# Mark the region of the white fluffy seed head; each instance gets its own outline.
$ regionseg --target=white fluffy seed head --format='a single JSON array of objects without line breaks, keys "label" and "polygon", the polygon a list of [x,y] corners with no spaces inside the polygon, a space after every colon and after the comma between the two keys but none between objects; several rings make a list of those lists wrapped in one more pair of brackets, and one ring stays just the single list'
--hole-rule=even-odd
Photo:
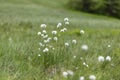
[{"label": "white fluffy seed head", "polygon": [[111,46],[112,45],[108,45],[109,49]]},{"label": "white fluffy seed head", "polygon": [[111,57],[109,56],[107,56],[106,59],[106,61],[111,61]]},{"label": "white fluffy seed head", "polygon": [[40,41],[39,44],[41,47],[44,47],[44,43],[43,45]]},{"label": "white fluffy seed head", "polygon": [[44,52],[48,52],[49,50],[50,49],[46,48],[42,51]]},{"label": "white fluffy seed head", "polygon": [[85,61],[84,63],[83,61],[83,65],[86,65]]},{"label": "white fluffy seed head", "polygon": [[38,54],[39,57],[42,55]]},{"label": "white fluffy seed head", "polygon": [[42,46],[42,44],[43,43],[39,42],[39,45]]},{"label": "white fluffy seed head", "polygon": [[60,28],[62,25],[62,23],[58,23],[57,26],[57,28]]},{"label": "white fluffy seed head", "polygon": [[55,35],[57,34],[57,31],[52,31],[52,34]]},{"label": "white fluffy seed head", "polygon": [[48,36],[49,35],[44,35],[43,38],[47,38]]},{"label": "white fluffy seed head", "polygon": [[84,34],[86,32],[84,30],[80,30],[80,34]]},{"label": "white fluffy seed head", "polygon": [[67,70],[67,73],[72,76],[74,75],[74,72],[71,70]]},{"label": "white fluffy seed head", "polygon": [[70,25],[69,24],[68,20],[67,22],[65,22],[66,25]]},{"label": "white fluffy seed head", "polygon": [[64,32],[67,31],[67,28],[64,28],[60,30],[60,32]]},{"label": "white fluffy seed head", "polygon": [[67,28],[63,28],[64,31],[67,31]]},{"label": "white fluffy seed head", "polygon": [[45,24],[41,24],[40,27],[42,28],[46,28],[47,25]]},{"label": "white fluffy seed head", "polygon": [[63,74],[62,72],[63,77],[67,78],[68,74],[68,73],[64,71]]},{"label": "white fluffy seed head", "polygon": [[87,51],[88,49],[88,45],[85,44],[81,46],[82,50],[83,50]]},{"label": "white fluffy seed head", "polygon": [[67,22],[70,20],[66,17],[65,19],[64,17],[64,21]]},{"label": "white fluffy seed head", "polygon": [[47,41],[49,41],[53,38],[48,37],[50,38],[47,38]]},{"label": "white fluffy seed head", "polygon": [[46,30],[41,31],[44,33],[42,34],[46,34],[47,33]]},{"label": "white fluffy seed head", "polygon": [[104,60],[105,60],[103,56],[99,56],[98,59],[99,62],[104,62]]},{"label": "white fluffy seed head", "polygon": [[78,79],[81,80],[85,80],[84,76],[82,76]]},{"label": "white fluffy seed head", "polygon": [[44,35],[45,34],[41,34],[42,38]]},{"label": "white fluffy seed head", "polygon": [[72,43],[76,44],[78,42],[75,40],[76,39],[72,40]]},{"label": "white fluffy seed head", "polygon": [[90,75],[89,78],[91,80],[96,80],[96,76],[94,75]]},{"label": "white fluffy seed head", "polygon": [[76,57],[77,56],[73,56],[74,60]]},{"label": "white fluffy seed head", "polygon": [[53,40],[57,41],[59,39],[57,37],[53,37]]},{"label": "white fluffy seed head", "polygon": [[68,47],[69,45],[69,43],[65,43],[65,46]]},{"label": "white fluffy seed head", "polygon": [[44,40],[45,45],[47,43],[49,43],[49,40]]},{"label": "white fluffy seed head", "polygon": [[60,32],[64,32],[63,28],[62,30],[61,28]]},{"label": "white fluffy seed head", "polygon": [[41,32],[36,33],[39,35],[41,35]]}]

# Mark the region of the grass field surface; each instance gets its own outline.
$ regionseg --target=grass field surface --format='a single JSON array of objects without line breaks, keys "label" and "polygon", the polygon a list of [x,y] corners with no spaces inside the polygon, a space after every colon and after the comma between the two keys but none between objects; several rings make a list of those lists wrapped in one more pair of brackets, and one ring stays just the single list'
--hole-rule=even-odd
[{"label": "grass field surface", "polygon": [[[115,18],[92,14],[91,14],[69,10],[66,5],[69,0],[0,0],[0,80],[119,80],[120,78],[120,24],[120,20]],[[69,24],[65,24],[64,17],[70,19],[66,22],[69,22]],[[41,24],[46,24],[47,26],[45,29],[41,28]],[[58,23],[62,23],[61,27],[57,28]],[[53,39],[49,42],[46,42],[47,38]],[[38,34],[39,31],[42,34]],[[60,31],[63,29],[65,31]],[[42,38],[46,36],[49,37]],[[41,45],[42,42],[42,47]]]}]

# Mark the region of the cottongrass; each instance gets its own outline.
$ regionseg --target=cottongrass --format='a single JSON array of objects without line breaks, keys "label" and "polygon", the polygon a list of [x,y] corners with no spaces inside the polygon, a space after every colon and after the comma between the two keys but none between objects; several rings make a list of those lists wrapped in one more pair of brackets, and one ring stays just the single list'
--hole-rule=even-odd
[{"label": "cottongrass", "polygon": [[73,56],[74,60],[76,57],[77,56]]},{"label": "cottongrass", "polygon": [[46,47],[43,51],[44,53],[49,51],[48,47],[47,49]]},{"label": "cottongrass", "polygon": [[80,34],[84,34],[86,32],[84,30],[80,30]]},{"label": "cottongrass", "polygon": [[64,32],[67,31],[67,28],[64,28],[60,30],[60,32]]},{"label": "cottongrass", "polygon": [[39,35],[41,35],[41,32],[36,33]]},{"label": "cottongrass", "polygon": [[57,31],[52,31],[52,34],[55,35],[57,34]]},{"label": "cottongrass", "polygon": [[38,54],[39,57],[42,55]]},{"label": "cottongrass", "polygon": [[67,78],[68,74],[69,73],[64,71],[63,74],[62,72],[63,77]]},{"label": "cottongrass", "polygon": [[69,22],[65,22],[66,25],[69,25]]},{"label": "cottongrass", "polygon": [[62,25],[62,23],[58,23],[57,26],[57,28],[60,28]]},{"label": "cottongrass", "polygon": [[88,49],[88,45],[85,44],[81,46],[82,50],[83,50],[87,51]]},{"label": "cottongrass", "polygon": [[98,59],[99,62],[104,62],[105,60],[103,56],[99,56]]},{"label": "cottongrass", "polygon": [[69,45],[69,43],[66,42],[65,45],[67,48]]},{"label": "cottongrass", "polygon": [[82,76],[78,79],[81,80],[85,80],[84,76]]},{"label": "cottongrass", "polygon": [[45,34],[48,32],[45,30],[43,30],[42,33]]},{"label": "cottongrass", "polygon": [[46,28],[47,25],[45,24],[41,24],[40,27],[42,28]]},{"label": "cottongrass", "polygon": [[99,56],[98,59],[99,62],[104,62],[106,60],[107,61],[111,61],[111,57],[109,56],[108,55],[105,59],[104,56]]},{"label": "cottongrass", "polygon": [[67,75],[73,76],[74,74],[75,73],[71,70],[66,70],[68,71],[63,71],[63,74],[62,72],[63,77],[67,78],[69,76]]},{"label": "cottongrass", "polygon": [[108,45],[109,49],[111,46],[112,45]]},{"label": "cottongrass", "polygon": [[72,43],[76,44],[78,42],[75,40],[76,39],[72,40]]},{"label": "cottongrass", "polygon": [[96,80],[96,76],[94,75],[90,75],[89,78],[91,80]]},{"label": "cottongrass", "polygon": [[111,61],[111,57],[109,56],[107,56],[106,59],[106,61]]},{"label": "cottongrass", "polygon": [[40,46],[44,47],[44,46],[40,41],[39,44]]},{"label": "cottongrass", "polygon": [[65,19],[64,17],[64,21],[67,22],[70,20],[66,17]]},{"label": "cottongrass", "polygon": [[59,39],[57,37],[53,37],[53,40],[57,41]]},{"label": "cottongrass", "polygon": [[83,64],[83,65],[87,67],[89,67],[88,64],[87,65],[84,61]]},{"label": "cottongrass", "polygon": [[44,35],[43,38],[47,38],[48,36],[49,35]]},{"label": "cottongrass", "polygon": [[[41,36],[42,38],[41,40],[43,41],[39,42],[40,48],[39,48],[44,54],[49,52],[50,51],[52,50],[50,49],[54,50],[53,52],[57,50],[58,49],[59,49],[60,48],[56,48],[56,44],[58,43],[62,36],[59,37],[58,35],[62,33],[60,32],[65,32],[69,30],[69,28],[68,30],[65,26],[64,28],[64,25],[68,25],[69,23],[69,19],[67,18],[64,19],[65,23],[65,24],[62,25],[62,23],[58,23],[57,26],[57,30],[55,29],[50,32],[52,36],[50,36],[50,33],[48,36],[49,31],[48,33],[46,29],[45,29],[47,25],[45,24],[41,24],[41,26],[40,26],[42,30],[43,31],[39,31],[37,34]],[[71,50],[71,46],[74,46],[70,44],[79,44],[76,39],[73,39],[69,41],[63,41],[62,45],[63,43],[63,47],[64,45],[67,49],[67,47],[70,47]],[[71,70],[66,70],[68,71],[63,71],[62,73],[63,77],[68,78],[69,74],[71,76],[74,76],[74,73],[76,73]],[[100,62],[104,62],[105,60],[110,62],[111,61],[111,57],[109,56],[106,57],[106,58],[103,56],[98,56],[98,61]],[[87,44],[83,44],[81,47],[82,50],[87,51],[89,48]],[[96,80],[96,76],[95,75],[91,75],[87,78],[89,78],[89,80]],[[89,70],[90,66],[85,62],[87,61],[83,62],[83,66],[87,67]],[[71,58],[74,60],[76,60],[76,59],[76,55],[74,53]],[[87,79],[83,76],[80,76],[79,79],[80,80],[84,80]],[[84,30],[80,30],[80,33],[78,34],[85,34],[85,31]],[[84,57],[77,57],[78,58],[82,59],[80,60],[83,61],[84,59]],[[77,66],[75,66],[75,69],[77,70],[80,68]],[[43,55],[39,54],[37,55],[40,57]],[[111,45],[108,45],[108,47],[111,47]],[[60,50],[56,51],[58,52]],[[48,63],[46,62],[45,62],[46,64]]]},{"label": "cottongrass", "polygon": [[75,73],[71,70],[67,70],[68,75],[73,76],[74,74]]}]

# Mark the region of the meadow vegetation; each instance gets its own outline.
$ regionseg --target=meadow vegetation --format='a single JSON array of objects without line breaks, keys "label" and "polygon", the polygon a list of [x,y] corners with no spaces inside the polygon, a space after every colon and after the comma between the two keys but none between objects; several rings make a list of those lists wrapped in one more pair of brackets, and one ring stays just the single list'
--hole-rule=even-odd
[{"label": "meadow vegetation", "polygon": [[[119,73],[120,66],[120,20],[115,18],[97,15],[90,14],[82,12],[78,12],[71,10],[67,9],[66,4],[69,2],[66,0],[0,0],[0,80],[120,80],[120,71]],[[49,44],[43,41],[48,39],[52,39]],[[68,18],[67,23],[63,18]],[[58,26],[62,26],[59,29]],[[41,43],[43,44],[41,47]],[[45,27],[47,28],[42,28]]]}]

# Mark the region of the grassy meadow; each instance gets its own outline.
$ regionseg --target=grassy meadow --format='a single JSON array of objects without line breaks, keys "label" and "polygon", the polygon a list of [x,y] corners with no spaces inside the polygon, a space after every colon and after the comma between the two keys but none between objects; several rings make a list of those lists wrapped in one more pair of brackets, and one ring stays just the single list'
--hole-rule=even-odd
[{"label": "grassy meadow", "polygon": [[[0,0],[0,80],[120,80],[120,20],[110,17],[80,12],[78,12],[68,9],[66,3],[67,5],[68,0]],[[44,30],[39,27],[42,23],[47,25],[46,31],[49,36],[54,37],[51,33],[51,31],[55,30],[59,33],[57,34],[58,40],[56,41],[52,40],[49,45],[54,46],[54,50],[51,49],[47,52],[43,52],[43,46],[42,49],[38,43],[42,42],[42,44],[44,39],[38,34],[38,32]],[[105,57],[110,56],[112,60],[108,61],[99,61],[98,58],[100,55]],[[63,24],[61,28],[67,28],[67,31],[62,33],[57,28],[57,24],[61,22]],[[69,17],[69,25],[64,25],[64,18]],[[89,75],[95,75],[96,79],[89,79]],[[76,40],[77,42],[76,44],[72,44],[72,40]],[[64,45],[65,42],[69,43],[69,47]],[[84,30],[84,34],[79,33],[82,30]],[[86,79],[79,79],[83,76]],[[63,74],[66,72],[68,74]],[[45,47],[47,46],[45,43]],[[84,46],[84,48],[80,48]]]}]

